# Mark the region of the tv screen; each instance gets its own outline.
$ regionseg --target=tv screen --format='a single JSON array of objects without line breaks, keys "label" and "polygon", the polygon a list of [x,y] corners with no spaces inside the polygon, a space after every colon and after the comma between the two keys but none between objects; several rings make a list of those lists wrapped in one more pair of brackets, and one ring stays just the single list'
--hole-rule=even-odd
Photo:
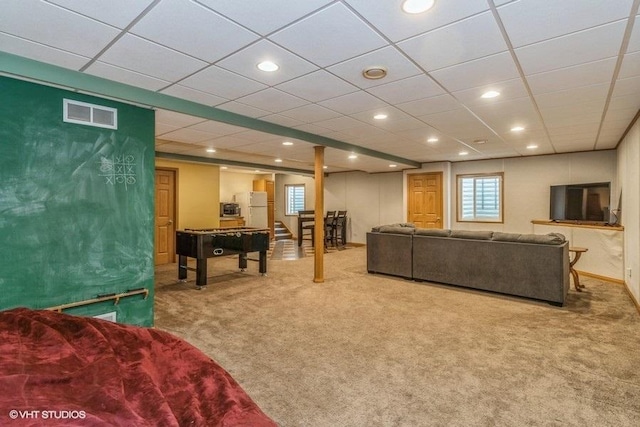
[{"label": "tv screen", "polygon": [[588,221],[608,223],[610,220],[609,208],[610,204],[610,183],[606,182],[604,183],[572,184],[551,186],[550,191],[550,219],[556,221]]}]

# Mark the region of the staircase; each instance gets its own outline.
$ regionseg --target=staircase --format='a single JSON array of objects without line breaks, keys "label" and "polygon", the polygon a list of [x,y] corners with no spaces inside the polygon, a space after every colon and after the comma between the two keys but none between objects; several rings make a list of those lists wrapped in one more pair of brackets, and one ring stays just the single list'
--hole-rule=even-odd
[{"label": "staircase", "polygon": [[284,224],[280,221],[275,221],[274,226],[274,236],[276,241],[280,240],[284,240],[291,239],[293,238],[292,234]]}]

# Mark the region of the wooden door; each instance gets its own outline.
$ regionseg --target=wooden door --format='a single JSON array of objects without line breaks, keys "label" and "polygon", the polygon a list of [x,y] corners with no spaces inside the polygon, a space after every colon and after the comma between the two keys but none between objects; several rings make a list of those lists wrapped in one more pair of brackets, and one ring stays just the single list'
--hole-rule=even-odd
[{"label": "wooden door", "polygon": [[155,175],[155,264],[158,265],[175,262],[175,238],[176,216],[176,170],[156,169]]},{"label": "wooden door", "polygon": [[412,174],[408,175],[408,211],[407,220],[422,228],[434,228],[443,229],[442,177],[442,173],[426,173],[424,174]]}]

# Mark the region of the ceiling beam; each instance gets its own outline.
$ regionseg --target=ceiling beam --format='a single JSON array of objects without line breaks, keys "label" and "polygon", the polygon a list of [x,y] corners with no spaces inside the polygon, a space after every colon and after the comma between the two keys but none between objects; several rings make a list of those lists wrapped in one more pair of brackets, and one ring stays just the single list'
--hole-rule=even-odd
[{"label": "ceiling beam", "polygon": [[60,86],[110,98],[155,108],[159,108],[229,124],[262,132],[301,140],[314,144],[381,159],[417,168],[421,168],[421,163],[408,159],[337,140],[231,112],[164,94],[109,80],[96,76],[37,61],[0,51],[0,72],[18,77],[27,78],[41,82]]}]

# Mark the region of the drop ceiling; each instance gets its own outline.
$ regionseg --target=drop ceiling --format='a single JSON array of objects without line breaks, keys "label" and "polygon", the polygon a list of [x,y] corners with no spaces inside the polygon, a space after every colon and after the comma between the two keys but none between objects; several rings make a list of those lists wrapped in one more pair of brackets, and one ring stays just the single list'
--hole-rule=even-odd
[{"label": "drop ceiling", "polygon": [[[378,172],[416,167],[420,163],[497,158],[614,149],[640,108],[640,26],[637,19],[640,0],[436,0],[432,10],[412,16],[401,11],[401,0],[372,1],[368,0],[114,0],[106,1],[56,0],[0,0],[0,51],[210,107],[211,115],[191,114],[178,108],[156,108],[156,151],[162,155],[313,172],[314,145],[326,145],[325,162],[328,172],[355,170]],[[222,111],[251,118],[243,125],[210,119]],[[366,80],[361,73],[368,67],[385,67],[387,76],[377,80]],[[274,61],[280,68],[268,74],[255,67],[262,60]],[[489,89],[501,93],[496,98],[481,98]],[[386,114],[385,120],[373,119],[375,114]],[[510,130],[518,125],[525,129],[518,132]]]}]

